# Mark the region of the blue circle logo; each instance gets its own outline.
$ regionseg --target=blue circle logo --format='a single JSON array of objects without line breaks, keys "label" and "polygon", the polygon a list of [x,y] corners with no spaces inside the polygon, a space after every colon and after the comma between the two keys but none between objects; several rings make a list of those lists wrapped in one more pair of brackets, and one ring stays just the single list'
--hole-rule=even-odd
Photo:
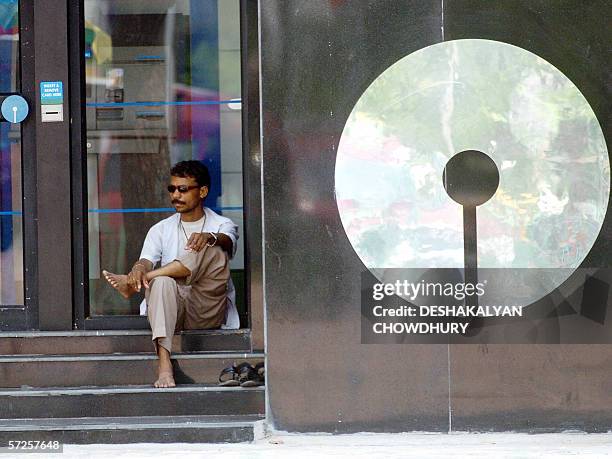
[{"label": "blue circle logo", "polygon": [[11,95],[5,99],[2,103],[1,108],[1,112],[4,119],[12,123],[19,123],[23,121],[27,116],[29,112],[29,108],[27,103],[25,99],[21,96],[17,95]]}]

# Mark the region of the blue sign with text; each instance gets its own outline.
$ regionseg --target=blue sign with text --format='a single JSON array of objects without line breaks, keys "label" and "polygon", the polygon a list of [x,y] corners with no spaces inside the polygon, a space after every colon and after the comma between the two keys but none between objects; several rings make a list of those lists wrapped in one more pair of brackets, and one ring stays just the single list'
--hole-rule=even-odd
[{"label": "blue sign with text", "polygon": [[27,116],[29,112],[29,108],[27,103],[25,99],[21,96],[17,95],[12,95],[3,100],[1,107],[1,111],[3,118],[12,123],[19,123],[23,121]]},{"label": "blue sign with text", "polygon": [[63,104],[63,83],[60,81],[54,81],[50,82],[40,82],[40,99],[41,105],[59,105]]}]

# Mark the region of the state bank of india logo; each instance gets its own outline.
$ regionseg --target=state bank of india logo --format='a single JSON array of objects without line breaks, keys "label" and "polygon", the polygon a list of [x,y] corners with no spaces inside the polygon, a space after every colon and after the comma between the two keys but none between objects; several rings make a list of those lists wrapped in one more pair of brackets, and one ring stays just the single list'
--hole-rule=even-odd
[{"label": "state bank of india logo", "polygon": [[[391,268],[409,268],[415,277],[407,281],[418,282],[418,269],[457,268],[469,270],[487,268],[512,269],[513,279],[493,292],[497,303],[530,305],[558,287],[579,267],[595,243],[605,219],[610,190],[610,164],[603,132],[592,108],[575,84],[549,62],[522,48],[492,40],[468,39],[439,43],[417,51],[397,61],[376,78],[357,101],[345,125],[338,149],[335,168],[335,189],[338,209],[347,237],[364,265],[381,281],[394,281],[386,277]],[[531,268],[537,268],[542,275],[534,276]]]}]

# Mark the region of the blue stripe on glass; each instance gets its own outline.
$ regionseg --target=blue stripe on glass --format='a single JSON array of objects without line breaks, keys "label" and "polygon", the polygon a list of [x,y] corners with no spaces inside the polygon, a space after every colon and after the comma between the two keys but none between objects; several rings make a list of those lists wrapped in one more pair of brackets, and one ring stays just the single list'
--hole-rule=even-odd
[{"label": "blue stripe on glass", "polygon": [[134,213],[157,212],[173,212],[176,210],[173,208],[129,208],[125,209],[89,209],[88,212],[91,213],[101,213],[105,214],[118,213]]},{"label": "blue stripe on glass", "polygon": [[165,60],[165,57],[161,55],[139,55],[135,57],[136,62],[137,61],[141,61],[156,60]]},{"label": "blue stripe on glass", "polygon": [[[126,209],[89,209],[88,212],[91,213],[134,213],[157,212],[173,212],[176,210],[173,208],[128,208]],[[231,207],[214,207],[210,209],[216,211],[238,211],[244,208],[241,206],[237,206]],[[0,211],[0,216],[23,215],[22,211]]]},{"label": "blue stripe on glass", "polygon": [[[88,212],[91,213],[102,213],[106,214],[115,213],[134,213],[157,212],[175,212],[175,208],[127,208],[125,209],[89,209]],[[244,209],[241,205],[237,207],[214,207],[210,209],[217,211],[236,211]]]},{"label": "blue stripe on glass", "polygon": [[181,106],[204,105],[221,105],[233,103],[241,103],[241,99],[236,99],[232,100],[208,101],[178,101],[172,102],[168,101],[148,102],[131,102],[99,103],[87,103],[86,106],[90,107],[111,108],[118,107],[143,106],[147,107],[160,106]]},{"label": "blue stripe on glass", "polygon": [[165,114],[165,112],[161,111],[137,111],[136,114],[137,118],[139,116],[164,116]]}]

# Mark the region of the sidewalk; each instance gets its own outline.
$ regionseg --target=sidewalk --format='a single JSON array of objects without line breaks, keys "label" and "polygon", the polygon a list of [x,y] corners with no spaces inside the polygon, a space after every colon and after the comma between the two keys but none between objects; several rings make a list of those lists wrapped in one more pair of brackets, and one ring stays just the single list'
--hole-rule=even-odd
[{"label": "sidewalk", "polygon": [[[558,457],[599,458],[612,456],[612,433],[600,434],[569,433],[547,434],[485,433],[481,434],[463,433],[444,434],[434,433],[372,434],[364,433],[347,435],[310,434],[276,434],[253,443],[231,444],[149,444],[65,446],[63,455],[55,456],[59,458],[80,458],[84,459],[105,458],[145,458],[156,457],[184,459],[189,458],[218,458],[227,459],[238,458],[259,459],[282,458],[318,458],[322,457],[384,459],[396,457],[435,458],[526,458]],[[40,457],[36,454],[27,457]]]}]

